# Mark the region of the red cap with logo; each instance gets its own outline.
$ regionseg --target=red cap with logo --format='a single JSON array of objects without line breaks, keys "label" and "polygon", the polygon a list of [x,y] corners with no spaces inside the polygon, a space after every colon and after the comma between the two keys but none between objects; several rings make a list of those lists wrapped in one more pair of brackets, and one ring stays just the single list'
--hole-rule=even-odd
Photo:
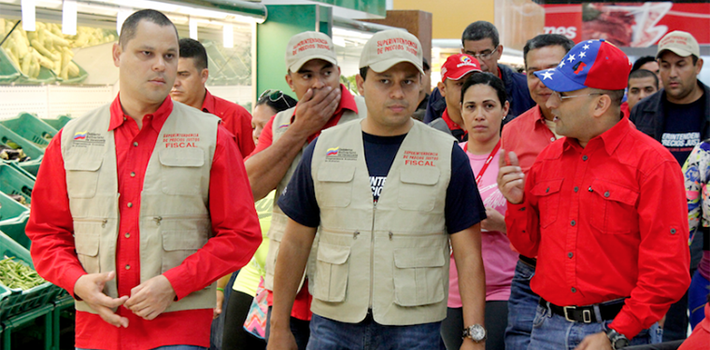
[{"label": "red cap with logo", "polygon": [[470,72],[481,72],[480,65],[477,59],[472,56],[465,54],[456,54],[448,57],[441,69],[442,82],[446,82],[446,79],[454,80],[458,80]]}]

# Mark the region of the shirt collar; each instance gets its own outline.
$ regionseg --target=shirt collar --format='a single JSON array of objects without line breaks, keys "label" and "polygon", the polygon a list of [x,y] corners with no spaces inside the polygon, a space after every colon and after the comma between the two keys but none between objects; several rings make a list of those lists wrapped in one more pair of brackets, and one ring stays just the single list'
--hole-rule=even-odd
[{"label": "shirt collar", "polygon": [[[150,124],[152,128],[159,132],[168,116],[171,114],[173,107],[173,103],[169,95],[166,98],[154,114],[148,114],[144,116],[152,115],[152,121]],[[120,102],[120,92],[110,106],[110,122],[108,131],[112,131],[124,124],[124,123],[130,116],[125,115]]]},{"label": "shirt collar", "polygon": [[444,110],[444,111],[441,118],[445,121],[447,125],[450,130],[462,130],[462,128],[457,124],[450,119],[448,112],[448,108]]},{"label": "shirt collar", "polygon": [[[627,116],[622,113],[622,118],[612,127],[600,135],[591,139],[588,143],[586,147],[596,147],[601,148],[602,146],[608,155],[612,155],[621,142],[631,129],[630,121]],[[576,139],[568,138],[566,136],[565,140],[564,149],[567,150],[571,147],[581,147]],[[600,141],[601,145],[597,145]]]},{"label": "shirt collar", "polygon": [[546,119],[545,120],[543,113],[542,115],[541,109],[539,105],[536,105],[533,109],[532,114],[533,112],[534,120],[535,120],[534,127],[536,129],[542,127],[543,127],[547,128]]},{"label": "shirt collar", "polygon": [[[356,102],[353,95],[350,92],[343,84],[340,84],[341,93],[341,97],[339,105],[335,112],[333,113],[333,117],[341,115],[345,109],[350,110],[357,114],[359,113]],[[294,109],[291,120],[291,124],[293,122],[293,118],[296,114],[297,105]]]},{"label": "shirt collar", "polygon": [[214,114],[216,101],[213,95],[206,89],[205,90],[205,94],[201,110],[208,113]]}]

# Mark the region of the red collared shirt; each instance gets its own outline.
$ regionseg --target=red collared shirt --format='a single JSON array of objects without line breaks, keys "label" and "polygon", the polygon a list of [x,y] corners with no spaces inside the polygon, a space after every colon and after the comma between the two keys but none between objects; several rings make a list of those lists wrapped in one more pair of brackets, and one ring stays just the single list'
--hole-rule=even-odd
[{"label": "red collared shirt", "polygon": [[213,114],[221,118],[222,122],[226,129],[234,135],[242,157],[246,157],[254,151],[255,145],[252,136],[251,115],[244,107],[213,95],[207,89],[201,111]]},{"label": "red collared shirt", "polygon": [[[332,117],[324,126],[321,130],[323,130],[336,125],[339,121],[345,110],[350,110],[356,113],[358,112],[357,105],[353,96],[345,86],[341,84],[341,99],[338,107]],[[273,132],[272,128],[274,117],[272,117],[267,123],[259,137],[259,141],[252,153],[253,154],[259,153],[268,147],[273,143]],[[320,131],[308,137],[307,143],[309,143],[315,139],[320,133]],[[292,123],[296,114],[295,109],[291,121]]]},{"label": "red collared shirt", "polygon": [[556,140],[555,136],[547,126],[539,106],[537,105],[511,121],[503,127],[501,140],[502,144],[501,148],[508,152],[512,151],[516,153],[523,172],[527,173],[535,161],[538,155],[543,149]]},{"label": "red collared shirt", "polygon": [[[321,131],[330,127],[337,125],[345,110],[349,110],[358,113],[357,105],[353,96],[345,86],[341,84],[341,99],[338,107],[330,120],[324,126]],[[303,320],[310,320],[311,316],[310,307],[312,298],[308,290],[307,284],[304,285],[296,296],[292,310],[291,316]],[[275,115],[266,124],[259,138],[259,141],[252,155],[260,152],[273,144],[273,132],[272,127]],[[273,301],[272,294],[270,290],[266,300],[271,307]],[[312,142],[320,133],[320,131],[310,136],[307,140],[308,143]],[[292,123],[295,116],[295,109],[292,118]]]},{"label": "red collared shirt", "polygon": [[[180,299],[248,263],[261,241],[260,228],[242,159],[228,131],[220,126],[217,133],[217,139],[210,176],[209,206],[214,236],[206,245],[174,268],[164,274]],[[131,295],[131,289],[140,284],[140,236],[139,225],[140,199],[146,168],[163,124],[172,111],[173,102],[168,97],[156,112],[143,117],[141,130],[131,117],[124,116],[118,96],[112,104],[109,130],[114,132],[117,161],[120,222],[116,253],[118,291],[120,296]],[[47,148],[33,191],[31,215],[25,232],[32,241],[31,251],[37,271],[48,280],[72,293],[77,279],[86,273],[79,262],[74,248],[73,221],[68,200],[60,131]],[[129,328],[118,328],[105,322],[97,315],[85,312],[76,312],[76,346],[80,348],[123,349],[150,349],[166,345],[187,344],[208,347],[213,309],[190,310],[164,313],[151,321],[143,320],[121,305],[116,313],[129,319]]]},{"label": "red collared shirt", "polygon": [[682,173],[675,158],[659,143],[636,130],[624,118],[614,126],[589,142],[583,149],[575,139],[563,138],[543,150],[526,177],[524,202],[518,205],[509,204],[506,219],[509,238],[516,249],[525,256],[538,256],[536,273],[531,282],[532,290],[551,303],[562,306],[588,305],[625,297],[626,304],[610,326],[630,338],[660,319],[672,303],[683,295],[690,284],[687,209]]}]

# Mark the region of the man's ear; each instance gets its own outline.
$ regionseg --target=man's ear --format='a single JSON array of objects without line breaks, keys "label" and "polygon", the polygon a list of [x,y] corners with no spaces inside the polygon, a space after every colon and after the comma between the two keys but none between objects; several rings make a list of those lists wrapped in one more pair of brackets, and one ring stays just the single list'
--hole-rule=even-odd
[{"label": "man's ear", "polygon": [[114,43],[112,49],[112,56],[114,63],[115,66],[118,67],[120,66],[120,62],[121,48],[119,44],[118,43]]},{"label": "man's ear", "polygon": [[445,98],[446,96],[446,87],[445,83],[441,82],[439,82],[438,81],[437,86],[440,92],[441,96]]},{"label": "man's ear", "polygon": [[203,84],[204,86],[209,77],[209,72],[208,68],[204,68],[200,73],[202,85]]},{"label": "man's ear", "polygon": [[359,74],[357,74],[355,78],[356,78],[356,83],[357,89],[360,95],[363,96],[364,96],[364,90],[365,92],[364,85],[364,81],[365,81],[361,75]]},{"label": "man's ear", "polygon": [[597,102],[594,106],[593,115],[596,119],[604,115],[611,107],[612,102],[610,96],[605,94],[599,96]]},{"label": "man's ear", "polygon": [[285,75],[285,79],[287,83],[293,92],[295,92],[295,89],[293,83],[293,79],[292,79],[290,71]]}]

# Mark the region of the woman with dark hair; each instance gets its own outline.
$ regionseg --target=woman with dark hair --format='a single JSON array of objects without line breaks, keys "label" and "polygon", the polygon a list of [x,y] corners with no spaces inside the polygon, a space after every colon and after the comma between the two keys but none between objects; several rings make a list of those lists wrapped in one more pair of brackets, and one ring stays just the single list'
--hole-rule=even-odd
[{"label": "woman with dark hair", "polygon": [[[257,293],[257,289],[265,273],[264,266],[270,240],[264,235],[268,232],[271,222],[271,215],[274,197],[272,193],[255,203],[261,227],[263,239],[262,243],[249,263],[239,271],[230,294],[225,315],[225,321],[222,342],[222,350],[237,349],[265,349],[266,344],[264,340],[245,330],[244,324],[253,301]],[[259,98],[252,114],[253,139],[256,145],[265,124],[277,113],[290,108],[296,105],[296,101],[291,97],[278,90],[266,90]]]},{"label": "woman with dark hair", "polygon": [[[496,185],[500,144],[500,133],[502,122],[509,110],[506,91],[502,81],[497,77],[489,73],[475,73],[464,82],[461,92],[461,112],[468,135],[468,142],[460,144],[468,156],[480,194],[486,208],[487,219],[481,222],[482,254],[485,270],[486,286],[485,327],[487,332],[486,349],[503,349],[508,310],[506,305],[510,295],[510,288],[518,255],[512,251],[507,237],[504,218],[507,202]],[[462,303],[458,287],[458,274],[452,257],[450,268],[450,282],[447,317],[442,324],[441,333],[447,349],[459,349],[462,342],[461,331],[464,327],[462,315]]]}]

